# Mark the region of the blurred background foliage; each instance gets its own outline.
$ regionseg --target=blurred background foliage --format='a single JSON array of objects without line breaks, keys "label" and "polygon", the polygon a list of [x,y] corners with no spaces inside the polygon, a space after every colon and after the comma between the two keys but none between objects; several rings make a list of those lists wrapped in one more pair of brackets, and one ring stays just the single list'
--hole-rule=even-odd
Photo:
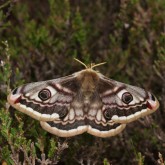
[{"label": "blurred background foliage", "polygon": [[[0,162],[10,164],[66,164],[75,164],[88,165],[92,164],[117,165],[122,164],[149,165],[156,164],[163,165],[165,156],[165,53],[165,0],[159,0],[155,1],[149,0],[67,0],[47,0],[43,1],[37,0],[33,1],[23,0],[1,0],[0,3]],[[6,98],[9,91],[15,87],[24,83],[51,79],[70,74],[80,70],[84,67],[72,59],[75,57],[87,64],[92,62],[96,63],[107,62],[106,65],[96,68],[102,73],[107,76],[119,81],[142,87],[154,93],[160,101],[160,107],[158,111],[152,115],[139,120],[128,125],[122,133],[117,136],[104,139],[85,134],[69,138],[60,138],[48,133],[41,128],[38,122],[10,107],[6,102]]]}]

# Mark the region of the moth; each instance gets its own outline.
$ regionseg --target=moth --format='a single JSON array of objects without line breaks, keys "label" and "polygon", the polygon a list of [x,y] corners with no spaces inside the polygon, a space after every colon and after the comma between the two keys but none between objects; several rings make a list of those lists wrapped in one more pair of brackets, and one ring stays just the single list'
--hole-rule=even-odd
[{"label": "moth", "polygon": [[109,137],[117,135],[125,128],[127,123],[129,123],[154,112],[158,109],[159,103],[155,96],[149,92],[141,88],[115,81],[104,76],[104,75],[93,69],[95,67],[104,64],[102,63],[88,66],[76,59],[85,66],[85,69],[74,73],[68,76],[46,81],[31,83],[23,85],[13,90],[8,97],[8,103],[16,109],[30,116],[35,119],[40,121],[41,126],[47,131],[55,135],[62,137],[70,137],[87,132],[95,136],[102,137]]}]

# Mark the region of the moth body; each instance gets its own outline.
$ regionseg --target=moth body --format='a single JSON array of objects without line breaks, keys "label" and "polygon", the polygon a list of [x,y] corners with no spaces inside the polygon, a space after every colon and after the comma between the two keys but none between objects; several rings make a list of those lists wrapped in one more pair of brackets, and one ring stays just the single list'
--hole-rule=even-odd
[{"label": "moth body", "polygon": [[82,93],[85,97],[89,97],[88,96],[90,97],[96,90],[97,85],[99,80],[99,76],[98,76],[97,72],[91,69],[86,69],[82,71],[77,74],[77,79],[80,85],[80,89]]},{"label": "moth body", "polygon": [[[81,101],[82,101],[84,105],[83,109],[84,108],[85,115],[87,118],[90,108],[91,108],[90,105],[91,107],[91,102],[93,102],[96,96],[97,85],[98,85],[99,80],[99,76],[97,72],[92,69],[88,68],[90,69],[86,69],[81,71],[77,73],[77,82],[79,85],[79,90],[78,94]],[[96,104],[97,108],[100,106],[100,105]],[[98,101],[99,103],[100,104],[102,103]]]},{"label": "moth body", "polygon": [[159,106],[158,99],[149,92],[141,88],[118,82],[108,78],[98,72],[94,71],[91,67],[75,73],[74,74],[56,79],[22,85],[11,92],[8,97],[8,101],[13,107],[35,119],[40,121],[42,127],[49,132],[58,136],[65,137],[73,136],[87,132],[95,136],[104,137],[108,137],[117,135],[125,128],[127,124],[140,118],[150,114],[157,110]]}]

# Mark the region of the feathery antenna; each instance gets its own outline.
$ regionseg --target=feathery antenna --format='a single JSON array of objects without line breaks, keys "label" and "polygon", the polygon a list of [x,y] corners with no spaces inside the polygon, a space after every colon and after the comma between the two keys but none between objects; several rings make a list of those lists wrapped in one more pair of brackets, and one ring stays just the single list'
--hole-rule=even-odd
[{"label": "feathery antenna", "polygon": [[75,60],[84,66],[85,66],[86,70],[88,67],[88,66],[79,60],[75,58],[73,59]]},{"label": "feathery antenna", "polygon": [[85,66],[86,69],[93,69],[95,67],[105,64],[107,62],[100,63],[98,64],[92,63],[89,65],[84,64],[84,63],[79,60],[75,58],[73,59],[75,60],[84,66]]}]

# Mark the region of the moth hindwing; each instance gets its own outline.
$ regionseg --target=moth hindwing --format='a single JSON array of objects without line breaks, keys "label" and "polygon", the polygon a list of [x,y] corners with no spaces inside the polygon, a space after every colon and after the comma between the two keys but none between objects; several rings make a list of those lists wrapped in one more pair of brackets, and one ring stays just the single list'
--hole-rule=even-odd
[{"label": "moth hindwing", "polygon": [[69,76],[47,81],[26,84],[13,90],[8,97],[8,102],[16,109],[40,121],[42,127],[47,131],[58,136],[65,137],[74,136],[86,132],[99,137],[107,137],[114,136],[121,132],[125,128],[126,124],[146,115],[153,113],[159,106],[158,100],[150,93],[140,88],[115,81],[106,77],[100,73],[94,71],[91,67],[75,73]]}]

